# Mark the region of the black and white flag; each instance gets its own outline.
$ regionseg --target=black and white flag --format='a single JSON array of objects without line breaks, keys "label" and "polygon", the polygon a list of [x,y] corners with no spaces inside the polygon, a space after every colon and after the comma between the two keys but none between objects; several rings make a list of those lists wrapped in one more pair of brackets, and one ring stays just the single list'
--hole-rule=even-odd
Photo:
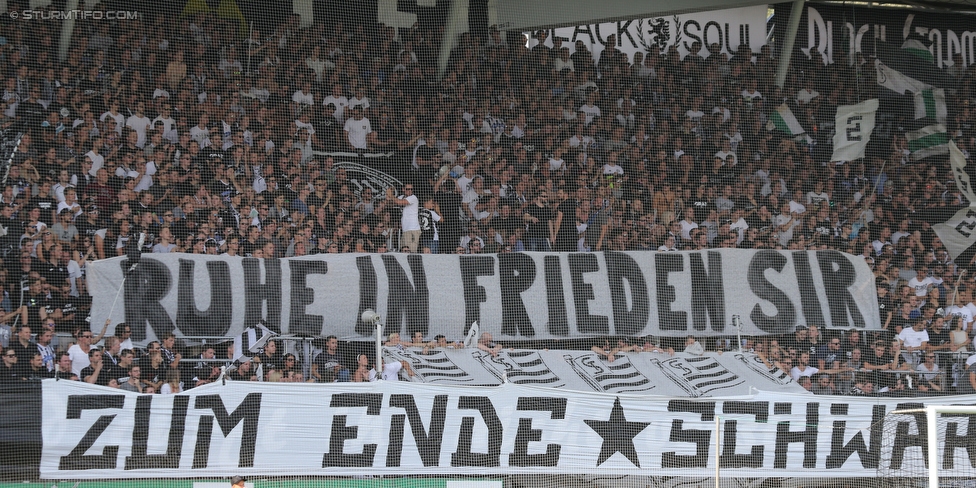
[{"label": "black and white flag", "polygon": [[415,381],[431,383],[469,384],[475,380],[465,371],[458,366],[446,353],[444,349],[436,349],[429,351],[429,354],[423,354],[416,350],[391,348],[384,348],[384,354],[389,358],[395,361],[407,361],[415,374]]},{"label": "black and white flag", "polygon": [[473,353],[473,357],[489,372],[501,381],[519,384],[528,384],[555,387],[563,387],[566,385],[548,366],[538,351],[530,350],[515,350],[503,351],[494,357],[484,351],[478,350]]},{"label": "black and white flag", "polygon": [[618,393],[648,391],[655,388],[648,377],[635,367],[627,355],[618,355],[613,363],[602,360],[597,354],[588,353],[577,356],[566,354],[563,357],[576,373],[596,391],[601,391]]},{"label": "black and white flag", "polygon": [[262,324],[258,323],[252,328],[247,328],[239,335],[234,340],[234,361],[244,360],[245,361],[258,354],[269,340],[277,335]]},{"label": "black and white flag", "polygon": [[650,360],[659,367],[664,375],[682,389],[691,397],[695,398],[704,396],[715,390],[734,387],[744,383],[743,379],[731,371],[727,369],[712,357],[698,357],[694,358],[674,358],[663,361],[656,359]]}]

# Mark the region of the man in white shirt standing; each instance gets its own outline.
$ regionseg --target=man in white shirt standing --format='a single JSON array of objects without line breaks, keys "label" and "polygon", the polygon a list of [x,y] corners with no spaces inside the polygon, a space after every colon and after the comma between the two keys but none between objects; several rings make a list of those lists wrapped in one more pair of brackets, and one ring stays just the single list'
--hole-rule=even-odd
[{"label": "man in white shirt standing", "polygon": [[413,194],[413,185],[408,183],[404,188],[404,195],[401,197],[394,196],[392,187],[388,187],[386,193],[389,200],[396,204],[404,207],[402,211],[401,224],[403,239],[401,246],[407,246],[413,254],[417,251],[420,238],[422,232],[419,221],[419,199]]},{"label": "man in white shirt standing", "polygon": [[908,286],[912,288],[915,292],[915,295],[919,297],[925,297],[933,286],[935,286],[935,281],[932,277],[928,276],[928,266],[922,265],[917,268],[917,275],[908,281]]},{"label": "man in white shirt standing", "polygon": [[140,102],[136,106],[134,114],[129,117],[126,122],[126,127],[134,129],[138,136],[136,146],[140,148],[144,147],[147,141],[147,130],[152,124],[149,118],[144,115],[144,103]]},{"label": "man in white shirt standing", "polygon": [[358,105],[352,108],[352,112],[353,116],[346,121],[344,128],[350,146],[356,150],[366,150],[368,136],[372,131],[369,119],[363,116],[363,111],[361,106]]}]

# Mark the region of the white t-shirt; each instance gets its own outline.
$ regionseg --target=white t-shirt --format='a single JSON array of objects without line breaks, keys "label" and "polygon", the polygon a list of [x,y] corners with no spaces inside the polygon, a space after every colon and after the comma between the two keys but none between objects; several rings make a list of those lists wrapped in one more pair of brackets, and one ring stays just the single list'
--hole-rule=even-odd
[{"label": "white t-shirt", "polygon": [[136,115],[132,115],[128,119],[125,126],[134,129],[138,136],[136,146],[142,148],[146,142],[147,128],[152,124],[149,118],[144,116],[140,117]]},{"label": "white t-shirt", "polygon": [[88,353],[83,351],[78,344],[74,344],[68,348],[68,352],[69,356],[72,361],[72,372],[80,377],[81,370],[91,365]]},{"label": "white t-shirt", "polygon": [[367,149],[367,135],[372,132],[369,119],[364,117],[360,120],[356,120],[355,118],[351,118],[346,121],[344,128],[348,136],[348,140],[353,147],[360,149]]},{"label": "white t-shirt", "polygon": [[402,368],[402,364],[397,361],[392,361],[384,364],[382,375],[382,380],[387,381],[399,381],[399,373]]},{"label": "white t-shirt", "polygon": [[908,286],[914,289],[915,295],[919,297],[925,297],[928,293],[928,286],[935,285],[935,281],[930,275],[920,281],[917,276],[912,278],[908,282]]},{"label": "white t-shirt", "polygon": [[594,105],[592,106],[585,104],[579,108],[579,111],[584,113],[585,115],[584,125],[589,125],[593,121],[594,117],[601,117],[601,112],[600,108]]},{"label": "white t-shirt", "polygon": [[401,226],[403,231],[420,231],[421,229],[419,221],[419,199],[414,194],[409,196],[401,196],[400,198],[409,202],[406,206],[403,207],[401,221]]},{"label": "white t-shirt", "polygon": [[917,348],[921,346],[923,342],[929,342],[929,337],[927,330],[917,331],[914,328],[906,327],[899,333],[898,338],[907,347]]},{"label": "white t-shirt", "polygon": [[90,176],[96,176],[98,169],[102,168],[104,163],[104,156],[100,154],[97,154],[92,151],[90,151],[85,154],[85,157],[92,161],[92,166],[89,172]]},{"label": "white t-shirt", "polygon": [[802,376],[811,377],[820,371],[818,368],[812,366],[808,366],[802,371],[795,365],[790,372],[792,378],[797,382]]},{"label": "white t-shirt", "polygon": [[682,239],[687,240],[691,240],[690,231],[699,227],[697,223],[693,222],[689,222],[685,220],[680,220],[681,230],[681,235]]}]

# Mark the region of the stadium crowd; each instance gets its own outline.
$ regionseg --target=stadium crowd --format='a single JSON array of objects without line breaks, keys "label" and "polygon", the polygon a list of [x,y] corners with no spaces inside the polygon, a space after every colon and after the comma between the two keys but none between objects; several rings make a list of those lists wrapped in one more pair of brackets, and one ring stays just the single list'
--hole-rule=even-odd
[{"label": "stadium crowd", "polygon": [[[323,24],[302,28],[296,15],[270,29],[242,35],[239,21],[203,14],[78,23],[65,62],[58,61],[56,42],[61,23],[7,23],[0,26],[1,130],[22,133],[0,196],[2,322],[6,323],[2,376],[5,381],[71,371],[80,380],[163,392],[214,380],[216,370],[182,366],[175,336],[137,352],[120,323],[99,350],[87,319],[86,262],[124,254],[141,233],[147,235],[143,251],[279,258],[323,253],[404,252],[475,254],[496,252],[638,250],[660,252],[714,248],[836,250],[863,256],[876,274],[883,333],[819,331],[815,325],[784,337],[751,339],[744,345],[815,392],[974,391],[976,376],[964,362],[973,333],[975,275],[964,276],[928,223],[913,217],[916,212],[964,203],[944,156],[913,161],[904,134],[908,116],[882,108],[873,138],[882,141],[861,161],[829,161],[836,106],[880,96],[872,65],[862,57],[825,65],[818,59],[794,58],[785,86],[772,83],[777,64],[768,45],[757,52],[744,45],[729,57],[715,46],[692,45],[691,54],[653,49],[629,57],[609,43],[597,57],[578,41],[574,50],[540,30],[531,49],[525,36],[488,29],[485,36],[463,33],[441,79],[435,74],[441,33],[437,28]],[[949,134],[967,157],[975,142],[971,114],[974,72],[960,64],[948,72],[956,82],[947,99]],[[264,373],[300,380],[361,378],[360,365],[299,379],[295,361],[271,349]],[[341,161],[355,161],[395,177],[403,186],[380,189],[350,178]],[[807,132],[802,139],[767,128],[773,110],[788,103]],[[729,341],[711,339],[702,350],[735,349]],[[206,348],[193,354],[210,361],[227,352]],[[73,332],[70,349],[57,345],[58,332]],[[658,344],[661,355],[684,344]],[[249,380],[247,365],[234,374]],[[617,352],[635,351],[623,340]]]}]

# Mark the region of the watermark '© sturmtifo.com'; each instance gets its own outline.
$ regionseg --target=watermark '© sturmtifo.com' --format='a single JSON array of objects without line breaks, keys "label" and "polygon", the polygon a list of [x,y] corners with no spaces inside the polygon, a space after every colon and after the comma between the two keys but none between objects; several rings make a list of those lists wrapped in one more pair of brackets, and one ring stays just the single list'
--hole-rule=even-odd
[{"label": "watermark '\u00a9 sturmtifo.com'", "polygon": [[98,10],[77,10],[21,10],[8,12],[9,17],[14,20],[135,20],[139,18],[139,11],[111,10],[106,11]]}]

